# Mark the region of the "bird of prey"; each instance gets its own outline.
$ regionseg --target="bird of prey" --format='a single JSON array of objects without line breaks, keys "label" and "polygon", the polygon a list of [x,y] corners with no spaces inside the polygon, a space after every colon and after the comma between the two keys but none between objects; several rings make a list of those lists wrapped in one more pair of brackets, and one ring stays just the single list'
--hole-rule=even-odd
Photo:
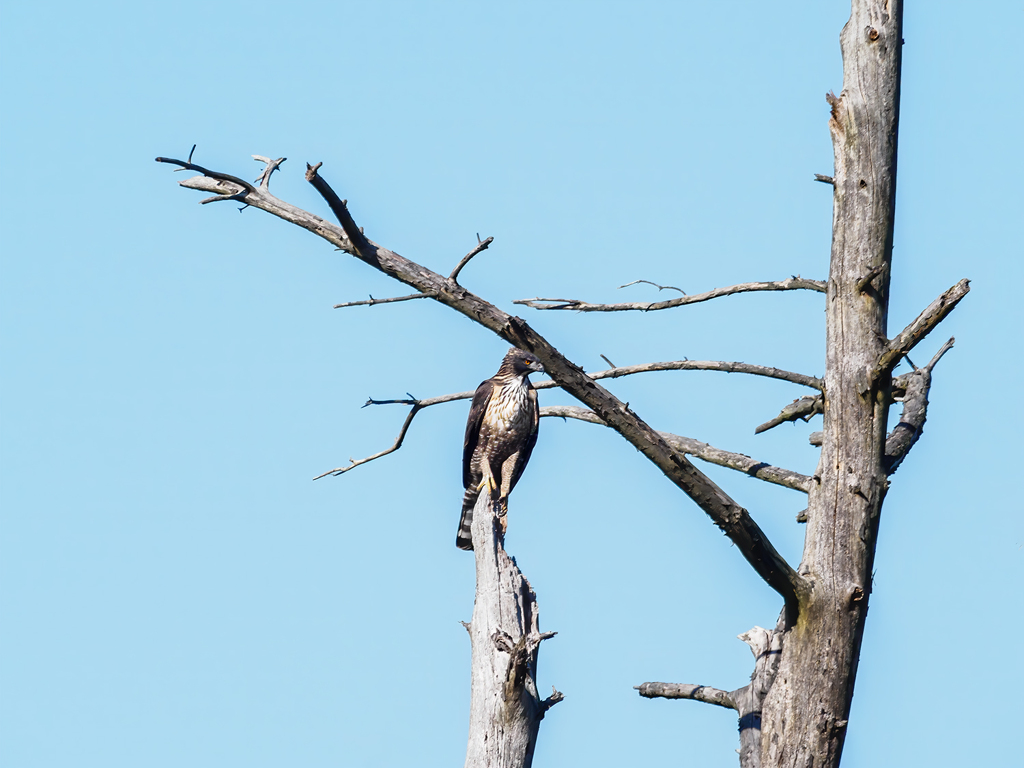
[{"label": "bird of prey", "polygon": [[506,355],[497,373],[480,384],[474,395],[466,428],[463,459],[463,482],[465,489],[462,511],[456,542],[458,549],[473,550],[471,531],[474,506],[481,491],[487,489],[497,514],[504,523],[508,496],[518,481],[529,459],[537,439],[539,416],[537,394],[528,377],[531,372],[543,372],[543,366],[534,355],[512,347]]}]

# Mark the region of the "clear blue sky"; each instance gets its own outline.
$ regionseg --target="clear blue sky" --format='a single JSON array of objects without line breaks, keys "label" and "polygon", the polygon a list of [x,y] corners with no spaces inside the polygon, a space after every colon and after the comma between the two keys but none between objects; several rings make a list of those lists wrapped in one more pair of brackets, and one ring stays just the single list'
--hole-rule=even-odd
[{"label": "clear blue sky", "polygon": [[[233,174],[256,177],[252,154],[289,157],[271,189],[294,204],[329,215],[302,177],[305,161],[318,162],[371,238],[438,271],[448,271],[481,235],[497,239],[464,273],[464,284],[508,311],[515,299],[547,294],[607,301],[656,297],[652,287],[615,288],[640,277],[694,292],[743,281],[826,275],[831,221],[831,191],[811,178],[833,169],[824,93],[842,88],[838,36],[850,10],[840,1],[801,5],[680,3],[3,3],[0,28],[2,174],[0,644],[0,760],[6,768],[178,766],[453,766],[463,761],[468,709],[472,557],[455,549],[465,402],[423,411],[401,452],[335,479],[312,476],[390,445],[406,413],[402,407],[359,409],[367,397],[427,396],[469,389],[494,372],[506,345],[459,315],[425,302],[332,311],[337,302],[406,291],[309,234],[257,211],[199,201],[155,155],[181,156]],[[973,278],[971,294],[913,358],[922,363],[952,334],[958,343],[937,369],[925,436],[901,468],[886,501],[845,766],[1010,766],[1019,757],[1006,726],[1024,684],[1017,640],[1024,632],[1024,533],[1019,486],[1021,343],[1021,7],[1014,3],[907,2],[891,332],[962,277]],[[631,686],[653,679],[738,688],[753,664],[737,633],[776,621],[780,601],[695,506],[627,444],[593,425],[546,420],[530,467],[512,499],[508,546],[539,594],[542,628],[560,633],[541,648],[539,686],[567,694],[542,724],[537,766],[735,765],[736,719],[701,703],[641,700]],[[586,369],[681,357],[745,361],[822,374],[824,318],[819,294],[744,295],[665,313],[597,316],[516,310]],[[652,425],[809,473],[818,455],[806,440],[820,421],[753,436],[753,428],[804,392],[792,385],[708,372],[672,372],[616,381],[611,388]],[[802,495],[714,467],[709,470],[796,563],[800,555]]]}]

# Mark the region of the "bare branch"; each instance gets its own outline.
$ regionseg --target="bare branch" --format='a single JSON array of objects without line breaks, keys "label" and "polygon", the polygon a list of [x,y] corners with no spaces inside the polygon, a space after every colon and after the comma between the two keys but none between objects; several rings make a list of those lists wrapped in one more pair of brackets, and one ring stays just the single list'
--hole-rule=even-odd
[{"label": "bare branch", "polygon": [[658,288],[659,292],[667,289],[676,291],[685,296],[686,292],[679,288],[671,286],[663,286],[651,281],[640,279],[625,284],[617,287],[620,289],[638,284],[647,284]]},{"label": "bare branch", "polygon": [[[697,440],[665,432],[658,432],[668,443],[681,453],[694,456],[709,463],[735,470],[764,481],[807,493],[812,485],[812,478],[789,470],[777,467],[755,460],[748,456],[719,449]],[[599,425],[606,426],[602,420],[592,411],[576,406],[543,406],[540,412],[541,417],[571,418]]]},{"label": "bare branch", "polygon": [[813,415],[824,412],[824,399],[823,395],[804,397],[796,400],[783,408],[779,415],[755,428],[755,434],[760,434],[785,422],[800,419],[807,422]]},{"label": "bare branch", "polygon": [[[178,165],[180,169],[198,172],[211,179],[236,185],[241,189],[222,193],[225,198],[239,199],[247,193],[255,192],[256,188],[248,182],[240,178],[230,175],[217,172],[192,163],[191,159],[195,149],[194,145],[187,161],[182,161],[170,158],[156,157],[156,162]],[[209,198],[201,203],[210,202]]]},{"label": "bare branch", "polygon": [[387,449],[362,459],[358,460],[350,460],[350,466],[336,468],[323,473],[313,478],[313,480],[317,480],[328,475],[338,476],[347,472],[356,467],[397,451],[401,446],[412,422],[416,415],[423,407],[419,404],[414,404],[410,410],[402,427],[398,436],[392,446]]},{"label": "bare branch", "polygon": [[877,277],[886,273],[888,269],[888,263],[885,262],[872,268],[865,276],[858,280],[855,287],[858,293],[863,293],[872,283]]},{"label": "bare branch", "polygon": [[[821,381],[815,377],[751,364],[717,361],[677,361],[659,362],[617,367],[602,355],[603,360],[614,366],[610,369],[584,374],[593,380],[616,378],[643,373],[676,370],[706,370],[754,374],[788,381],[817,389],[821,389]],[[414,399],[421,407],[425,407],[473,397],[473,390],[423,399]],[[539,390],[558,388],[560,384],[556,380],[542,380],[534,383],[534,387]],[[366,405],[391,404],[414,404],[413,400],[371,400]]]},{"label": "bare branch", "polygon": [[629,366],[613,367],[609,370],[587,374],[593,379],[616,378],[641,373],[675,370],[704,370],[731,373],[741,373],[777,379],[819,390],[823,387],[822,380],[816,377],[783,370],[777,368],[739,362],[715,361],[699,361],[683,360],[677,361],[648,363]]},{"label": "bare branch", "polygon": [[932,370],[936,364],[955,342],[955,338],[950,338],[939,350],[927,366],[915,370],[899,378],[903,387],[903,408],[899,422],[888,435],[885,446],[885,467],[888,475],[895,473],[904,459],[921,435],[926,418]]},{"label": "bare branch", "polygon": [[[812,479],[799,473],[755,460],[748,456],[719,449],[694,439],[665,432],[659,432],[666,442],[682,454],[694,456],[709,463],[735,470],[764,481],[807,493],[811,487]],[[416,406],[416,410],[440,404],[472,398],[474,393],[467,391],[422,399],[403,399],[381,400],[369,399],[363,406],[396,404]],[[592,411],[576,406],[546,406],[541,408],[541,417],[570,418],[604,426],[608,426]],[[400,448],[411,421],[411,414],[397,440],[389,449],[357,461],[346,467],[334,469],[323,473],[313,479],[319,479],[327,475],[340,475],[360,465],[394,452]],[[552,388],[556,383],[549,381],[537,383],[537,388]]]},{"label": "bare branch", "polygon": [[610,360],[609,358],[602,354],[598,355],[612,368],[616,368],[615,364],[611,361]]},{"label": "bare branch", "polygon": [[700,685],[653,682],[648,682],[634,687],[642,697],[652,698],[687,699],[736,710],[737,706],[729,692],[718,689]]},{"label": "bare branch", "polygon": [[282,157],[274,160],[258,155],[252,155],[253,159],[259,162],[264,162],[266,166],[256,181],[263,189],[268,190],[270,178],[274,171],[279,169],[281,165],[287,158]]},{"label": "bare branch", "polygon": [[333,305],[333,309],[357,306],[372,306],[378,304],[401,302],[418,299],[433,298],[428,294],[419,293],[404,296],[381,299],[376,299],[371,295],[368,300],[349,302]]},{"label": "bare branch", "polygon": [[318,175],[318,171],[322,163],[312,166],[307,163],[306,179],[326,201],[340,223],[349,245],[342,248],[375,267],[380,268],[380,264],[374,257],[375,248],[366,239],[361,228],[357,227],[347,207],[347,201],[341,199],[324,179]]},{"label": "bare branch", "polygon": [[[318,174],[319,164],[307,170],[307,179],[325,199],[341,222],[340,228],[316,216],[277,199],[264,189],[251,188],[245,199],[247,203],[301,226],[383,272],[465,315],[513,345],[536,355],[549,375],[564,389],[594,411],[611,427],[654,463],[670,480],[693,500],[731,540],[759,575],[784,598],[789,613],[794,617],[799,613],[800,596],[808,593],[808,584],[778,552],[748,513],[641,419],[624,403],[599,385],[520,318],[511,316],[454,282],[367,239],[355,225],[345,203]],[[238,191],[222,179],[198,177],[180,183],[189,188]],[[810,287],[813,282],[795,278],[790,287]]]},{"label": "bare branch", "polygon": [[745,283],[696,294],[658,302],[637,302],[606,304],[595,304],[573,299],[559,299],[539,298],[516,300],[513,303],[541,310],[570,310],[586,312],[639,311],[654,311],[707,301],[719,297],[745,292],[807,290],[826,292],[825,282],[794,276],[781,281]]},{"label": "bare branch", "polygon": [[830,176],[819,174],[815,174],[815,181],[825,183],[834,186],[835,184],[834,178]]},{"label": "bare branch", "polygon": [[489,237],[482,241],[479,241],[477,246],[463,257],[449,276],[449,280],[456,282],[459,274],[472,258],[481,252],[487,249],[494,239],[493,237]]},{"label": "bare branch", "polygon": [[540,703],[541,717],[553,706],[565,698],[564,694],[556,689],[555,686],[552,686],[552,695],[546,698]]},{"label": "bare branch", "polygon": [[908,354],[919,342],[947,316],[970,290],[968,279],[963,279],[935,300],[910,324],[896,337],[889,342],[885,350],[881,355],[873,372],[872,380],[876,381],[884,375],[890,373],[900,360]]}]

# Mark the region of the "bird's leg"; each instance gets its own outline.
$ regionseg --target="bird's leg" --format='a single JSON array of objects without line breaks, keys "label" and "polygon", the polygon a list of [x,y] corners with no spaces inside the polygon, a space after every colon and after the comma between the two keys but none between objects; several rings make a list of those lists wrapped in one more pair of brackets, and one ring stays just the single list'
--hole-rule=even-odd
[{"label": "bird's leg", "polygon": [[488,465],[485,462],[482,471],[482,479],[478,486],[477,491],[479,492],[486,489],[492,500],[496,498],[496,492],[499,488],[498,483],[494,477],[493,473]]}]

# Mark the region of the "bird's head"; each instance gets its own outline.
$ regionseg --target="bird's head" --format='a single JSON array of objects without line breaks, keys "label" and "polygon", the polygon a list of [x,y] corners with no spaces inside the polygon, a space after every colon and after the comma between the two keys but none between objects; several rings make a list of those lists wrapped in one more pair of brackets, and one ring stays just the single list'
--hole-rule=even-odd
[{"label": "bird's head", "polygon": [[531,353],[515,348],[511,348],[504,359],[502,367],[509,366],[514,373],[518,375],[527,375],[532,372],[541,373],[545,372],[543,366],[537,357]]}]

